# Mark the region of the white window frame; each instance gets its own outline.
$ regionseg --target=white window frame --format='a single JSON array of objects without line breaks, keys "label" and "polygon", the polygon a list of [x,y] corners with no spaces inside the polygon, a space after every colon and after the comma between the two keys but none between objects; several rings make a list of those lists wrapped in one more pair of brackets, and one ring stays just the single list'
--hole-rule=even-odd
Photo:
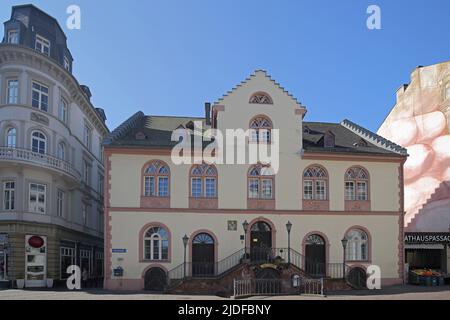
[{"label": "white window frame", "polygon": [[[158,176],[158,197],[168,197],[170,193],[169,190],[169,176]],[[166,190],[165,188],[166,193],[163,194],[161,186],[161,180],[165,180],[166,182]]]},{"label": "white window frame", "polygon": [[64,247],[60,247],[60,280],[67,279],[67,277],[65,278],[63,278],[63,274],[67,273],[66,272],[66,270],[62,270],[62,258],[65,257],[70,257],[71,259],[71,265],[75,265],[76,255],[75,248]]},{"label": "white window frame", "polygon": [[[327,191],[326,189],[326,185],[327,185],[325,180],[315,180],[315,200],[326,200]],[[320,192],[318,191],[321,190]]]},{"label": "white window frame", "polygon": [[70,64],[69,60],[65,55],[63,59],[64,68],[68,71],[70,72]]},{"label": "white window frame", "polygon": [[303,196],[305,200],[313,200],[314,195],[313,197],[314,192],[313,187],[313,180],[304,180],[303,192]]},{"label": "white window frame", "polygon": [[68,103],[66,99],[62,97],[61,97],[58,110],[58,119],[64,123],[67,124],[68,120]]},{"label": "white window frame", "polygon": [[92,138],[92,130],[90,126],[86,124],[84,125],[83,134],[83,142],[85,146],[88,150],[91,150]]},{"label": "white window frame", "polygon": [[[48,112],[49,108],[50,100],[49,101],[50,94],[49,87],[36,81],[32,81],[32,107],[36,108],[44,112]],[[38,99],[33,99],[33,93],[37,93],[38,95]],[[44,95],[45,96],[47,97],[47,101],[46,105],[44,104],[43,99]],[[33,106],[33,101],[37,101],[38,106]],[[47,92],[44,91],[43,88],[47,89]],[[36,89],[35,86],[39,86]]]},{"label": "white window frame", "polygon": [[[8,127],[6,130],[6,147],[9,148],[16,148],[17,146],[17,129],[14,127]],[[11,134],[11,132],[14,132],[14,134]]]},{"label": "white window frame", "polygon": [[89,186],[91,183],[91,167],[90,163],[86,160],[83,160],[83,180],[85,184]]},{"label": "white window frame", "polygon": [[57,148],[57,155],[58,159],[65,161],[66,159],[66,146],[64,142],[59,142]]},{"label": "white window frame", "polygon": [[[200,177],[191,177],[191,197],[194,198],[199,198],[203,197],[203,191],[202,178]],[[194,185],[195,183],[195,187],[194,189]],[[200,189],[198,190],[198,186]],[[195,192],[194,190],[195,188]],[[198,192],[196,191],[200,191]]]},{"label": "white window frame", "polygon": [[[45,55],[50,56],[51,44],[51,42],[47,39],[39,35],[36,35],[35,44],[35,50]],[[38,49],[38,44],[41,47],[39,48]],[[46,49],[47,47],[47,51]]]},{"label": "white window frame", "polygon": [[[158,233],[154,233],[149,237],[145,236],[144,241],[144,258],[145,260],[156,261],[164,261],[169,259],[169,252],[167,252],[167,256],[165,259],[162,254],[163,252],[163,242],[167,240],[168,247],[167,245],[168,249],[170,245],[169,240],[169,238],[164,238]],[[149,243],[149,256],[146,255],[146,247],[148,241]],[[154,244],[155,241],[158,241],[158,245],[157,252],[154,250],[155,245]],[[162,229],[161,227],[150,227],[153,228],[157,228]],[[167,235],[167,230],[165,230],[165,231]],[[156,256],[157,253],[157,258]]]},{"label": "white window frame", "polygon": [[102,173],[98,173],[97,190],[101,197],[102,195],[103,197],[104,191],[104,175]]},{"label": "white window frame", "polygon": [[63,190],[59,189],[57,189],[57,216],[60,217],[64,217],[64,207],[65,193]]},{"label": "white window frame", "polygon": [[19,44],[20,35],[19,33],[19,29],[12,29],[8,31],[7,42],[11,44]]},{"label": "white window frame", "polygon": [[7,79],[6,101],[7,104],[18,104],[19,94],[19,81],[16,77],[11,79]]},{"label": "white window frame", "polygon": [[[39,130],[33,130],[31,133],[31,151],[39,154],[47,154],[47,138],[45,134]],[[38,147],[37,151],[34,151],[33,148],[33,142],[35,139],[38,143]],[[40,152],[41,150],[40,146],[40,142],[44,142],[44,153]],[[43,138],[34,136],[34,133],[38,133],[43,135],[45,137]]]},{"label": "white window frame", "polygon": [[16,184],[15,181],[4,181],[3,186],[3,209],[6,211],[11,211],[15,210],[15,188]]},{"label": "white window frame", "polygon": [[87,204],[83,203],[82,206],[82,215],[83,225],[86,226],[88,225],[89,207],[88,209],[89,206]]},{"label": "white window frame", "polygon": [[[47,187],[45,184],[35,183],[29,183],[29,196],[28,200],[29,204],[29,208],[30,212],[44,214],[46,214],[46,200]],[[39,204],[39,196],[43,196],[44,198],[43,206],[41,207]],[[34,206],[31,199],[32,194],[34,194],[36,199]],[[38,191],[39,187],[43,187],[45,191]],[[32,190],[32,185],[36,186],[36,190]],[[40,209],[41,208],[44,210],[40,211]]]},{"label": "white window frame", "polygon": [[[88,259],[88,269],[87,271],[89,276],[91,276],[91,272],[92,268],[91,266],[92,260],[92,250],[80,249],[80,269],[82,264],[82,259]],[[83,273],[83,270],[80,271]]]}]

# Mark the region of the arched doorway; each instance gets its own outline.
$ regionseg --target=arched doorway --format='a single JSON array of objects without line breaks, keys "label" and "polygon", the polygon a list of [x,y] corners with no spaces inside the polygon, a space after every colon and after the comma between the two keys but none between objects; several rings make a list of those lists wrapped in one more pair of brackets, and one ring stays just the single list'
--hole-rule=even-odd
[{"label": "arched doorway", "polygon": [[366,281],[367,277],[366,272],[363,268],[359,267],[353,267],[349,272],[347,278],[348,283],[354,288],[357,289],[362,289],[366,287]]},{"label": "arched doorway", "polygon": [[214,275],[215,267],[215,247],[214,238],[210,234],[206,233],[198,233],[192,241],[192,275],[198,277],[205,277],[209,276]]},{"label": "arched doorway", "polygon": [[272,229],[269,224],[263,221],[258,221],[251,226],[250,233],[250,254],[252,262],[266,262],[270,260],[272,256]]},{"label": "arched doorway", "polygon": [[165,290],[167,282],[167,277],[166,273],[162,268],[156,267],[152,267],[146,271],[144,278],[144,286],[145,290],[157,292],[161,292]]},{"label": "arched doorway", "polygon": [[305,270],[309,275],[316,276],[322,276],[326,274],[326,245],[325,241],[323,237],[317,234],[311,234],[306,238],[305,245]]}]

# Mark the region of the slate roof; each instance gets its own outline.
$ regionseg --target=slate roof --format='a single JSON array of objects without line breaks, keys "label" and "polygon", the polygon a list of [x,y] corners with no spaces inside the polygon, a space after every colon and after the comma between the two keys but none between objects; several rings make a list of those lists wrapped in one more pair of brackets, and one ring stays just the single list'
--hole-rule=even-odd
[{"label": "slate roof", "polygon": [[[303,122],[303,147],[306,152],[377,155],[406,156],[406,150],[395,144],[347,120],[340,123]],[[109,147],[152,148],[170,148],[176,145],[178,142],[171,141],[171,136],[173,131],[181,126],[186,127],[189,122],[202,121],[203,129],[207,128],[204,117],[153,116],[146,116],[142,112],[138,112],[123,123],[117,128],[105,139],[104,144]],[[331,132],[335,137],[335,143],[334,147],[324,147],[324,137],[327,132]],[[205,146],[209,143],[205,141]]]}]

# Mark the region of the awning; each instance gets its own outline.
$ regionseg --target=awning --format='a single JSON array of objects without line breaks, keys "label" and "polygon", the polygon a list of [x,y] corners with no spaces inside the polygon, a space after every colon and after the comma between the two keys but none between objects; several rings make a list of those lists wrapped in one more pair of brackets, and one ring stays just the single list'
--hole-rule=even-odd
[{"label": "awning", "polygon": [[405,244],[404,247],[406,249],[445,249],[445,246],[442,244]]}]

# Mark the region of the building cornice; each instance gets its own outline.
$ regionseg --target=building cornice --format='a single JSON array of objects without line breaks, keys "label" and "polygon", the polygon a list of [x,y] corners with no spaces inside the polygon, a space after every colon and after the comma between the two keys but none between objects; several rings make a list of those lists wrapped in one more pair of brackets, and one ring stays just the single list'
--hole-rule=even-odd
[{"label": "building cornice", "polygon": [[69,92],[73,101],[77,103],[83,111],[85,115],[87,115],[90,121],[101,133],[104,136],[108,134],[109,130],[95,110],[95,108],[83,92],[76,78],[69,72],[62,67],[55,61],[53,59],[22,45],[0,44],[0,64],[10,63],[12,62],[24,64],[24,65],[35,68],[46,74],[50,75],[64,85]]}]

